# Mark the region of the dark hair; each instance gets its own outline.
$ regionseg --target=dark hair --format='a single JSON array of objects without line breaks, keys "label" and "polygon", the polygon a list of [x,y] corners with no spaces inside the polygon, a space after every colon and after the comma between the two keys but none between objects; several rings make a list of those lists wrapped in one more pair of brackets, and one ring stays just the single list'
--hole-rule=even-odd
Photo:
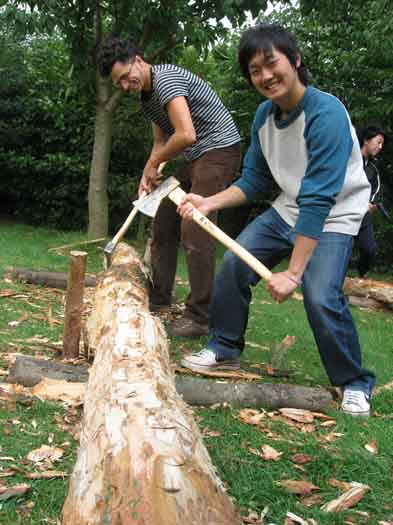
[{"label": "dark hair", "polygon": [[243,75],[251,85],[251,80],[249,72],[249,63],[256,54],[262,52],[267,55],[271,55],[273,47],[285,55],[292,66],[297,69],[299,79],[306,87],[310,82],[310,75],[307,68],[302,60],[298,68],[296,64],[297,59],[301,54],[294,35],[278,24],[271,24],[260,23],[248,29],[242,36],[240,40],[238,52],[238,60]]},{"label": "dark hair", "polygon": [[361,148],[364,144],[364,142],[369,140],[377,136],[378,135],[382,135],[386,140],[386,135],[382,127],[376,124],[374,125],[370,125],[363,128],[358,132],[358,137]]},{"label": "dark hair", "polygon": [[112,37],[100,45],[97,52],[97,66],[101,76],[106,77],[110,75],[113,66],[115,62],[119,62],[126,63],[135,59],[136,55],[143,57],[142,53],[136,46],[131,39],[121,39],[116,37]]}]

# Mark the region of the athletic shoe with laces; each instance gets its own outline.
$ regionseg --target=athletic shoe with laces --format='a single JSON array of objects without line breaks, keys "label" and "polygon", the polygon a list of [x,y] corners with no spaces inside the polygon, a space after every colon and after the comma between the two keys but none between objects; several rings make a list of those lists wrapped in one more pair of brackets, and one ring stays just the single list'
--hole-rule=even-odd
[{"label": "athletic shoe with laces", "polygon": [[370,415],[370,405],[369,396],[360,390],[354,390],[349,387],[346,387],[343,393],[343,398],[341,406],[342,410],[346,413],[355,416],[366,416],[366,417]]},{"label": "athletic shoe with laces", "polygon": [[219,370],[231,370],[240,368],[240,360],[237,358],[230,360],[217,361],[216,355],[214,351],[205,348],[197,353],[189,355],[182,359],[181,364],[184,367],[197,372],[201,372]]}]

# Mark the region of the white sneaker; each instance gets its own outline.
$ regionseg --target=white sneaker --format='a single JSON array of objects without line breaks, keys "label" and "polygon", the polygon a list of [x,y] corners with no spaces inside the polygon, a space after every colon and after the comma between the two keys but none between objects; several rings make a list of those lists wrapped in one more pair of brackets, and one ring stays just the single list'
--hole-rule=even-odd
[{"label": "white sneaker", "polygon": [[200,352],[187,356],[181,360],[181,365],[186,368],[198,372],[210,371],[215,370],[236,369],[240,369],[240,361],[238,358],[233,360],[217,361],[215,352],[211,350],[204,348]]},{"label": "white sneaker", "polygon": [[341,408],[345,413],[355,416],[366,416],[366,417],[370,415],[370,405],[369,396],[362,391],[358,390],[352,390],[349,386],[344,390]]}]

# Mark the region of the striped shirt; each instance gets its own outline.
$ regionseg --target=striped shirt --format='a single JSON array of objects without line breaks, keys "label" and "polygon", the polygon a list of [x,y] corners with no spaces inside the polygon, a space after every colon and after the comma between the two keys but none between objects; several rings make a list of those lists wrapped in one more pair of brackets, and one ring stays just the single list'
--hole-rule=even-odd
[{"label": "striped shirt", "polygon": [[240,141],[240,136],[232,117],[215,92],[206,82],[194,74],[177,66],[168,64],[152,66],[152,90],[148,93],[142,91],[140,100],[143,112],[147,118],[153,122],[168,136],[172,135],[175,131],[169,119],[165,106],[171,100],[177,97],[185,97],[189,108],[197,139],[195,143],[183,151],[184,157],[189,161],[193,161],[209,150],[228,147]]}]

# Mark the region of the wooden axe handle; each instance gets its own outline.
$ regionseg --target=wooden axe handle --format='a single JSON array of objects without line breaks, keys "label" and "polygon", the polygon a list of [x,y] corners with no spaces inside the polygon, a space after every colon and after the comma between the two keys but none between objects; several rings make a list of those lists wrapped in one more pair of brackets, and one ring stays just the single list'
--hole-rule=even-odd
[{"label": "wooden axe handle", "polygon": [[[206,217],[194,208],[193,215],[193,220],[203,228],[206,232],[219,241],[225,246],[232,251],[244,262],[265,280],[269,280],[272,274],[270,270],[266,267],[254,256],[238,243],[225,233]],[[179,187],[177,187],[168,195],[169,199],[178,206],[186,193]]]}]

